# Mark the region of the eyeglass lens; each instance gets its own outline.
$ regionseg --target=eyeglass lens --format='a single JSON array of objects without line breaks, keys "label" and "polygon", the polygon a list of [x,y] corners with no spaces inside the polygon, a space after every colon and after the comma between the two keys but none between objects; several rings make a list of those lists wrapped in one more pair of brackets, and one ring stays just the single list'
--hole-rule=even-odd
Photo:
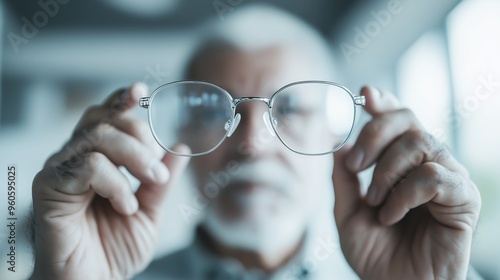
[{"label": "eyeglass lens", "polygon": [[276,94],[272,107],[271,114],[277,134],[285,145],[292,150],[299,153],[308,154],[320,154],[332,152],[340,147],[348,137],[353,126],[355,111],[354,103],[351,95],[344,89],[335,85],[319,83],[305,83],[301,84],[295,84],[285,88]]}]

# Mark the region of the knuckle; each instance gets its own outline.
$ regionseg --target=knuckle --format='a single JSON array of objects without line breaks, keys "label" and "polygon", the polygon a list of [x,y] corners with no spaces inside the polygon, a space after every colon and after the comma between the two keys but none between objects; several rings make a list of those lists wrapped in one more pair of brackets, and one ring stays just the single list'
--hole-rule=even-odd
[{"label": "knuckle", "polygon": [[443,162],[448,159],[451,155],[451,154],[445,145],[440,143],[436,145],[435,145],[432,158],[436,161],[441,162]]},{"label": "knuckle", "polygon": [[41,170],[35,175],[35,176],[32,183],[32,188],[31,190],[33,199],[35,200],[40,197],[40,196],[49,184],[54,181],[54,176],[47,171],[50,171],[46,168],[45,168]]},{"label": "knuckle", "polygon": [[406,119],[412,120],[416,121],[417,119],[416,115],[415,114],[411,109],[407,108],[402,108],[397,111],[397,113],[401,114]]},{"label": "knuckle", "polygon": [[43,168],[49,167],[50,166],[59,159],[63,157],[64,157],[63,151],[65,150],[68,144],[65,144],[61,150],[61,151],[56,152],[49,156],[49,157],[45,162]]},{"label": "knuckle", "polygon": [[408,139],[412,147],[422,151],[426,158],[423,160],[432,161],[443,161],[447,159],[450,155],[450,153],[445,145],[437,140],[433,135],[425,131],[421,130],[412,130],[408,132]]},{"label": "knuckle", "polygon": [[55,161],[51,162],[50,167],[52,169],[51,176],[52,181],[53,185],[58,185],[62,182],[69,178],[77,178],[77,170],[83,166],[84,159],[79,155],[75,155],[62,162]]},{"label": "knuckle", "polygon": [[80,132],[80,138],[88,141],[95,147],[101,144],[102,140],[106,138],[106,136],[114,132],[117,129],[110,123],[105,121],[101,121],[90,128],[89,129],[85,129]]},{"label": "knuckle", "polygon": [[128,90],[127,88],[121,88],[117,90],[112,94],[112,98],[108,108],[112,113],[119,113],[126,109],[127,94]]},{"label": "knuckle", "polygon": [[106,121],[102,121],[97,124],[91,129],[91,132],[96,133],[109,133],[115,130],[114,126],[110,123]]},{"label": "knuckle", "polygon": [[422,165],[422,171],[425,177],[427,177],[438,185],[445,183],[447,181],[444,174],[445,171],[443,167],[436,163],[432,162],[427,162]]},{"label": "knuckle", "polygon": [[46,169],[43,169],[39,171],[35,176],[32,183],[32,189],[33,191],[37,189],[46,183]]},{"label": "knuckle", "polygon": [[457,190],[464,191],[466,187],[466,183],[461,177],[454,173],[452,173],[453,177],[449,179],[450,186]]},{"label": "knuckle", "polygon": [[467,192],[467,188],[472,188],[472,195],[471,199],[475,201],[479,201],[480,206],[480,197],[479,192],[472,181],[468,180],[464,180],[460,175],[447,169],[447,168],[440,165],[432,162],[428,162],[421,166],[425,169],[423,170],[426,177],[432,179],[430,180],[436,184],[432,187],[442,186],[446,190],[452,193],[460,193]]},{"label": "knuckle", "polygon": [[84,157],[84,164],[85,168],[89,171],[90,174],[92,174],[102,169],[102,168],[105,164],[107,160],[106,156],[101,153],[97,152],[93,152],[86,154]]},{"label": "knuckle", "polygon": [[430,134],[425,131],[421,130],[409,130],[406,134],[405,136],[406,140],[409,144],[410,147],[416,149],[420,150],[426,154],[428,154],[433,150],[435,150],[436,142]]},{"label": "knuckle", "polygon": [[[85,127],[75,131],[70,141],[72,143],[85,140],[91,140],[91,142],[95,142],[97,138],[98,139],[102,138],[106,134],[111,132],[115,128],[111,124],[107,119],[103,119],[98,122],[95,122]],[[94,144],[96,143],[91,143]]]},{"label": "knuckle", "polygon": [[405,137],[411,145],[415,147],[415,146],[421,149],[424,148],[424,144],[426,144],[427,140],[427,136],[425,132],[421,130],[410,130],[406,133]]},{"label": "knuckle", "polygon": [[76,180],[81,183],[85,183],[88,178],[81,173],[80,169],[84,164],[84,158],[80,155],[75,155],[63,161],[53,160],[46,164],[43,169],[36,174],[33,180],[33,184],[32,189],[33,193],[39,193],[49,187],[57,189],[68,189],[68,184],[73,185],[69,182]]},{"label": "knuckle", "polygon": [[70,152],[70,154],[83,155],[87,154],[99,149],[98,148],[103,142],[109,134],[113,132],[116,129],[110,124],[105,122],[101,122],[90,127],[82,129],[75,134],[70,140],[64,149]]}]

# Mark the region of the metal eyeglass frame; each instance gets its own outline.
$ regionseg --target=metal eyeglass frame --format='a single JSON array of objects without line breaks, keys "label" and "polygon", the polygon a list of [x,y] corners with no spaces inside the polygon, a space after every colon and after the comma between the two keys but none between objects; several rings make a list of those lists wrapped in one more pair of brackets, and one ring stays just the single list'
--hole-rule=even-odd
[{"label": "metal eyeglass frame", "polygon": [[[345,87],[337,83],[327,81],[313,80],[299,81],[285,85],[276,91],[270,98],[260,97],[246,97],[234,98],[225,90],[219,86],[211,83],[200,81],[183,80],[168,83],[160,86],[153,91],[149,97],[141,97],[139,101],[140,107],[148,109],[148,120],[151,131],[156,141],[165,151],[178,156],[198,156],[205,155],[213,151],[221,145],[225,139],[231,136],[238,125],[241,118],[240,113],[236,114],[236,108],[240,103],[252,101],[258,101],[266,103],[269,111],[263,115],[264,123],[273,136],[277,136],[282,143],[290,150],[298,154],[310,156],[324,155],[336,152],[343,147],[350,137],[353,130],[356,118],[356,105],[365,106],[366,100],[364,96],[355,96]],[[290,87],[302,84],[325,84],[335,86],[341,88],[347,92],[352,99],[354,105],[354,114],[352,124],[349,133],[344,141],[337,147],[331,151],[322,153],[317,153],[313,154],[296,151],[286,144],[277,131],[276,122],[272,115],[272,109],[275,99],[281,92]],[[232,109],[232,118],[226,122],[225,127],[226,133],[218,143],[211,149],[205,152],[193,154],[183,154],[175,152],[164,146],[158,138],[153,127],[152,118],[152,112],[149,108],[158,92],[167,87],[180,84],[194,84],[210,86],[215,88],[224,93],[230,102]]]}]

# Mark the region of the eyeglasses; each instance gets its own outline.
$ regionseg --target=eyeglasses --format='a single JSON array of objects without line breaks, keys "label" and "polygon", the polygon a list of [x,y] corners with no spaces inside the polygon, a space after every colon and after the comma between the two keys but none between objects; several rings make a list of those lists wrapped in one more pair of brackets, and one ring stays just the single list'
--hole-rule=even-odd
[{"label": "eyeglasses", "polygon": [[[260,97],[248,97],[234,98],[224,89],[214,84],[198,81],[178,81],[162,85],[154,90],[150,97],[141,97],[140,106],[148,109],[149,126],[155,139],[162,148],[172,154],[182,156],[198,156],[207,154],[213,151],[222,144],[224,140],[234,133],[242,117],[236,110],[238,105],[245,102],[256,101],[264,102],[269,109],[263,113],[263,121],[271,136],[277,136],[282,143],[293,152],[304,155],[321,155],[335,152],[341,148],[347,141],[353,129],[356,116],[356,105],[365,105],[365,96],[355,96],[345,87],[335,83],[326,81],[301,81],[289,84],[276,91],[270,98]],[[178,153],[168,148],[177,143],[184,143],[190,147],[192,153],[186,154]]]}]

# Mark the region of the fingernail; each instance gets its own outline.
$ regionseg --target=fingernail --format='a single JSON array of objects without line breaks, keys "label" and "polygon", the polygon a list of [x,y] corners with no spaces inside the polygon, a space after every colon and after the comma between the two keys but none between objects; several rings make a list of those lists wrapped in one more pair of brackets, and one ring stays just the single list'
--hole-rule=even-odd
[{"label": "fingernail", "polygon": [[350,153],[347,158],[346,164],[349,169],[354,172],[359,171],[359,168],[360,170],[364,155],[363,149],[359,147],[355,147]]},{"label": "fingernail", "polygon": [[126,209],[129,214],[131,214],[135,213],[138,209],[138,202],[134,195],[131,195],[127,204],[127,209]]},{"label": "fingernail", "polygon": [[169,176],[169,171],[166,167],[162,162],[156,162],[158,163],[154,164],[150,171],[150,174],[153,179],[157,182],[166,182]]},{"label": "fingernail", "polygon": [[377,201],[377,196],[378,192],[375,186],[371,185],[373,186],[370,186],[367,199],[368,199],[368,203],[371,205],[376,205]]}]

